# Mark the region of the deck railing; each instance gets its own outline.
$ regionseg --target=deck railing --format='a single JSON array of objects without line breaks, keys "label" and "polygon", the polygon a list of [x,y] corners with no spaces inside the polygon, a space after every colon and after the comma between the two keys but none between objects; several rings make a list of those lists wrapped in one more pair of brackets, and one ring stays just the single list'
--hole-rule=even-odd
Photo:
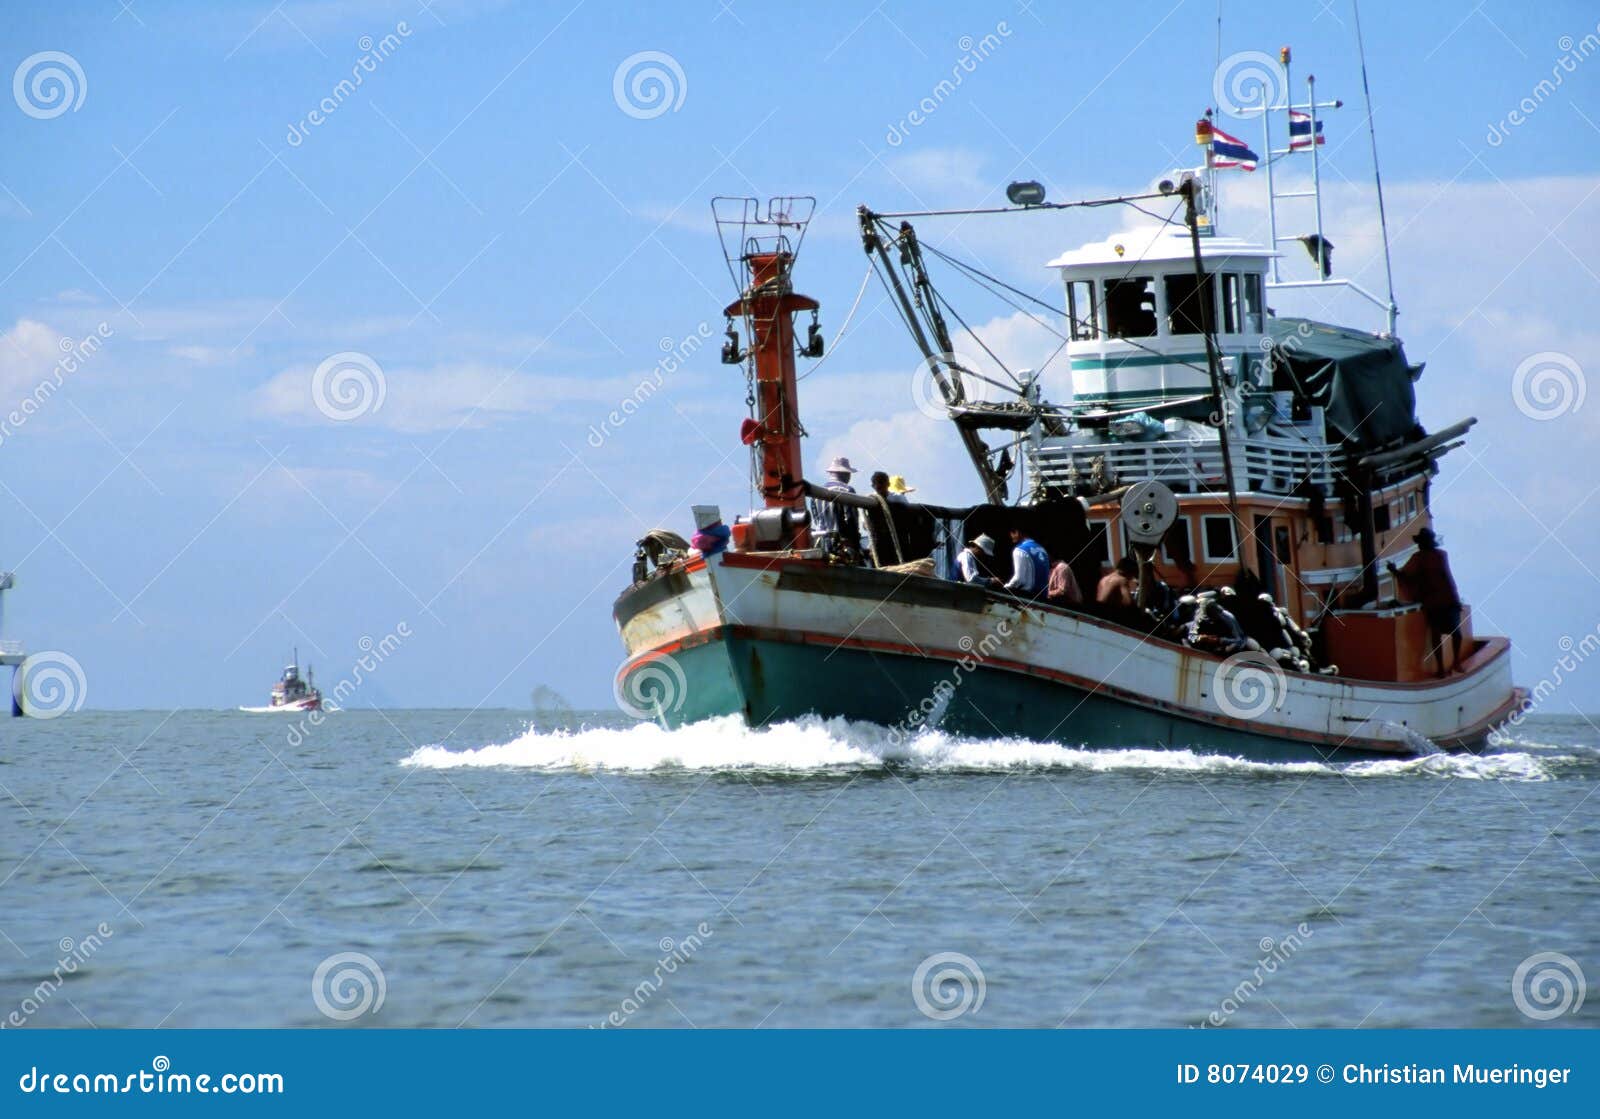
[{"label": "deck railing", "polygon": [[[1068,487],[1075,468],[1077,482],[1088,483],[1096,459],[1103,459],[1105,468],[1122,484],[1151,479],[1159,480],[1180,494],[1220,489],[1225,483],[1220,446],[1214,438],[1194,441],[1180,435],[1149,442],[1116,442],[1096,444],[1046,444],[1030,453],[1030,466],[1034,476],[1048,486]],[[1286,440],[1251,440],[1238,441],[1232,453],[1236,488],[1244,492],[1289,493],[1307,476],[1331,495],[1336,475],[1333,449],[1326,446]]]}]

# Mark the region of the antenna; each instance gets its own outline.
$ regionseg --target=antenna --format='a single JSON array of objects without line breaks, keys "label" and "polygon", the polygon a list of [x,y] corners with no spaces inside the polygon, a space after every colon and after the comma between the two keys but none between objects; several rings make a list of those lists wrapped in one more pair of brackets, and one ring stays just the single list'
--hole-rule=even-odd
[{"label": "antenna", "polygon": [[1358,47],[1367,124],[1370,138],[1384,258],[1388,299],[1388,330],[1391,335],[1395,334],[1397,311],[1395,299],[1391,257],[1378,153],[1367,68],[1359,14],[1359,0],[1352,0],[1352,6]]},{"label": "antenna", "polygon": [[[1304,245],[1317,266],[1315,280],[1284,280],[1278,255],[1272,258],[1268,290],[1344,287],[1385,311],[1389,334],[1394,333],[1395,313],[1386,220],[1380,179],[1377,175],[1375,133],[1373,138],[1374,166],[1389,292],[1387,300],[1350,279],[1332,276],[1331,250],[1335,246],[1324,236],[1320,171],[1321,111],[1342,108],[1342,100],[1318,100],[1315,76],[1307,76],[1305,101],[1295,102],[1290,81],[1291,48],[1282,46],[1275,64],[1268,56],[1258,56],[1271,64],[1271,70],[1260,82],[1263,92],[1260,104],[1229,109],[1230,114],[1241,118],[1260,113],[1263,132],[1269,242],[1274,250],[1282,243],[1296,241]],[[1291,199],[1310,199],[1313,203],[1314,233],[1304,235],[1280,235],[1277,202]],[[1310,152],[1312,188],[1279,190],[1273,173],[1278,160],[1302,150]],[[1271,119],[1276,112],[1287,116],[1285,145],[1274,149]],[[1369,91],[1368,126],[1372,128]],[[1363,54],[1363,83],[1366,87],[1366,72]]]}]

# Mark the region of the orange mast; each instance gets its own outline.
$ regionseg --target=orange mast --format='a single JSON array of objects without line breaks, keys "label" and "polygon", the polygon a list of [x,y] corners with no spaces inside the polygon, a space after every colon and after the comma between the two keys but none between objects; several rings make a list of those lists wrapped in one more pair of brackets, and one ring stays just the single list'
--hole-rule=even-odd
[{"label": "orange mast", "polygon": [[[822,355],[822,339],[814,317],[821,304],[793,290],[791,272],[799,248],[782,235],[786,227],[803,233],[809,214],[790,216],[795,202],[808,200],[783,199],[769,205],[767,218],[756,220],[748,209],[741,212],[740,226],[767,225],[778,228],[778,236],[741,237],[740,269],[745,280],[740,298],[723,309],[730,322],[735,315],[744,318],[750,351],[739,354],[735,337],[724,351],[724,362],[750,365],[752,417],[744,422],[741,439],[757,451],[761,490],[766,509],[792,510],[796,515],[774,514],[777,531],[761,540],[763,548],[809,548],[811,541],[803,484],[804,470],[801,440],[805,432],[798,415],[796,352],[815,358]],[[804,347],[797,347],[794,315],[811,311],[813,318]]]}]

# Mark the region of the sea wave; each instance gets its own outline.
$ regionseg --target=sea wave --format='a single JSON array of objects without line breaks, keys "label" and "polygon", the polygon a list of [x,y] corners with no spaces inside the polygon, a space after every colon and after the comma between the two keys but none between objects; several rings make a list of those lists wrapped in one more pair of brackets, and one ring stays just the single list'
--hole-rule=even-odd
[{"label": "sea wave", "polygon": [[1346,778],[1421,777],[1516,781],[1549,781],[1562,763],[1579,759],[1510,750],[1479,755],[1435,754],[1422,757],[1348,762],[1259,762],[1232,756],[1166,748],[1093,749],[1014,738],[970,738],[927,727],[905,738],[876,725],[810,717],[754,730],[732,715],[670,730],[650,723],[574,730],[529,730],[508,741],[463,750],[428,744],[413,751],[400,764],[429,769],[478,768],[526,768],[556,771],[749,771],[791,774],[868,771],[894,768],[933,773],[1074,770],[1096,772],[1133,771]]}]

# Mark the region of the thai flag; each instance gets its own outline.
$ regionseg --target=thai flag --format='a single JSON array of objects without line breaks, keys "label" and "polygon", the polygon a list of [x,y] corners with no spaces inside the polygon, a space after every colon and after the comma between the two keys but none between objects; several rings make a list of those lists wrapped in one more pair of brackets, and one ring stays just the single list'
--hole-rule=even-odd
[{"label": "thai flag", "polygon": [[[1313,144],[1312,120],[1308,113],[1294,110],[1289,110],[1289,146],[1291,150],[1302,150],[1310,148]],[[1321,145],[1325,143],[1323,132],[1323,121],[1315,121],[1315,144]]]},{"label": "thai flag", "polygon": [[1253,171],[1256,167],[1259,157],[1242,141],[1213,126],[1212,153],[1212,167],[1217,168],[1240,168],[1247,171]]}]

